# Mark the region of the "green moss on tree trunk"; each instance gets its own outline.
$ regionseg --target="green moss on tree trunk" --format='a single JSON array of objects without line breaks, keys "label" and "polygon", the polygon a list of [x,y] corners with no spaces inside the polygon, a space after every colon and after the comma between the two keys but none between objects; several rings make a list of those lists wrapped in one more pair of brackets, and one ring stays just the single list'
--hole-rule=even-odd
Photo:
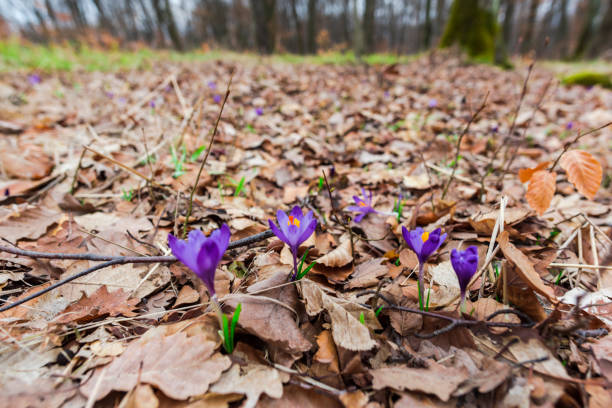
[{"label": "green moss on tree trunk", "polygon": [[450,15],[440,42],[442,48],[451,46],[457,44],[472,57],[489,62],[493,62],[495,53],[495,39],[497,32],[497,25],[493,13],[481,4],[480,0],[454,0],[451,8]]}]

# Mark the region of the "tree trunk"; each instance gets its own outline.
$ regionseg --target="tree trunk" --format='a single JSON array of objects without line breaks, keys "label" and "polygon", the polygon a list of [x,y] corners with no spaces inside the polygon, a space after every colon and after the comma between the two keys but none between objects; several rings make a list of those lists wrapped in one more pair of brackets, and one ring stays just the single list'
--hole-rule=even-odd
[{"label": "tree trunk", "polygon": [[255,25],[255,40],[257,48],[264,53],[271,53],[274,51],[276,38],[276,24],[275,20],[276,4],[276,0],[251,0],[251,9]]},{"label": "tree trunk", "polygon": [[560,9],[560,18],[556,36],[558,41],[560,45],[558,48],[559,56],[562,58],[567,58],[568,56],[569,45],[568,44],[568,29],[567,6],[567,0],[561,0]]},{"label": "tree trunk", "polygon": [[588,0],[585,21],[580,33],[577,45],[573,53],[573,58],[576,59],[583,57],[587,52],[590,45],[594,30],[594,20],[597,14],[600,4],[599,0]]},{"label": "tree trunk", "polygon": [[436,9],[436,20],[435,29],[436,35],[438,38],[441,36],[445,21],[446,1],[447,0],[437,0]]},{"label": "tree trunk", "polygon": [[376,0],[365,0],[365,7],[363,15],[363,29],[364,49],[365,53],[371,53],[374,51],[375,39],[375,18]]},{"label": "tree trunk", "polygon": [[505,10],[504,19],[502,25],[502,38],[503,42],[508,49],[512,52],[513,50],[512,31],[514,18],[515,4],[515,0],[505,0]]},{"label": "tree trunk", "polygon": [[113,32],[113,27],[111,22],[107,15],[101,2],[101,0],[93,0],[93,2],[97,9],[99,16],[99,24],[102,28],[104,30],[108,32]]},{"label": "tree trunk", "polygon": [[447,47],[457,43],[472,57],[481,57],[493,62],[495,55],[495,37],[496,31],[495,16],[486,8],[482,6],[478,0],[454,0],[444,32],[440,42],[440,47]]},{"label": "tree trunk", "polygon": [[350,27],[351,12],[350,9],[350,0],[343,0],[343,12],[342,16],[343,30],[344,41],[347,46],[351,46],[352,42]]},{"label": "tree trunk", "polygon": [[179,33],[169,2],[169,0],[165,0],[165,20],[167,25],[168,33],[174,46],[174,48],[180,51],[183,51],[183,47],[182,40]]},{"label": "tree trunk", "polygon": [[599,39],[598,40],[599,47],[596,51],[600,52],[604,52],[612,48],[612,1],[608,5],[606,13],[605,13],[600,26],[598,34]]},{"label": "tree trunk", "polygon": [[291,10],[295,28],[296,32],[296,36],[298,51],[301,55],[305,53],[304,45],[304,41],[302,25],[297,12],[296,0],[291,0]]},{"label": "tree trunk", "polygon": [[537,15],[537,11],[539,4],[539,0],[531,0],[528,17],[526,24],[526,28],[521,45],[521,53],[525,54],[530,51],[533,47],[533,42],[536,20]]},{"label": "tree trunk", "polygon": [[432,25],[430,13],[431,11],[431,0],[426,0],[425,13],[425,21],[423,31],[424,29],[423,43],[423,47],[425,50],[429,49],[431,43],[432,29]]},{"label": "tree trunk", "polygon": [[317,0],[308,0],[308,16],[307,31],[308,53],[315,54],[317,50],[316,37],[316,10]]},{"label": "tree trunk", "polygon": [[357,7],[357,0],[353,0],[353,48],[355,56],[358,62],[361,62],[361,58],[363,51],[363,28],[359,18]]}]

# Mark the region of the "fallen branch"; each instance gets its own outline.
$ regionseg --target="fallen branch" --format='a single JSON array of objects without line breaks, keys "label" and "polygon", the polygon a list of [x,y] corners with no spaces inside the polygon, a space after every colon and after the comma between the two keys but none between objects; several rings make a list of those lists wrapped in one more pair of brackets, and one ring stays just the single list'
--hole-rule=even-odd
[{"label": "fallen branch", "polygon": [[[0,252],[5,252],[21,256],[38,259],[65,259],[99,261],[104,261],[104,263],[99,264],[59,281],[48,287],[24,298],[7,305],[0,307],[0,312],[3,312],[36,298],[54,289],[81,277],[112,265],[135,263],[169,263],[174,262],[178,259],[173,256],[124,256],[102,255],[90,253],[73,254],[69,253],[50,253],[24,250],[19,248],[0,246]],[[228,249],[232,249],[252,244],[263,240],[269,238],[274,235],[270,229],[266,231],[229,243]]]}]

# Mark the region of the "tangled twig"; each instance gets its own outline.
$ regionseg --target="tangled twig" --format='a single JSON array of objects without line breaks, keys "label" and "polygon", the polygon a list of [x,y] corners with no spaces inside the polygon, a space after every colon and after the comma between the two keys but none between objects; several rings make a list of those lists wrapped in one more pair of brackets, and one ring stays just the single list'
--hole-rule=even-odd
[{"label": "tangled twig", "polygon": [[[113,265],[133,263],[169,263],[174,262],[178,259],[173,256],[122,256],[104,255],[89,253],[53,253],[30,251],[12,247],[0,246],[0,252],[6,252],[21,256],[38,259],[67,259],[78,260],[105,261],[101,263],[57,282],[48,287],[0,308],[1,313],[43,295],[48,292],[67,283],[96,271]],[[266,231],[228,243],[228,249],[232,249],[252,244],[263,240],[269,238],[274,235],[270,229]]]}]

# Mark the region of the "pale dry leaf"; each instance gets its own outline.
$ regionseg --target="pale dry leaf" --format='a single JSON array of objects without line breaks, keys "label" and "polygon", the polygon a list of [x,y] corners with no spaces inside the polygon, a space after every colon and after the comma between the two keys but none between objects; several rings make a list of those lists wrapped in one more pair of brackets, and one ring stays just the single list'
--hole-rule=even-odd
[{"label": "pale dry leaf", "polygon": [[533,264],[525,254],[514,246],[509,240],[509,233],[505,231],[498,237],[498,242],[505,258],[510,262],[517,266],[517,272],[524,281],[528,284],[530,288],[547,298],[552,302],[556,302],[557,300],[552,288],[544,284],[541,278],[535,269]]},{"label": "pale dry leaf", "polygon": [[333,340],[331,332],[328,330],[323,330],[317,337],[316,341],[319,348],[318,349],[314,356],[314,361],[324,364],[329,364],[329,370],[336,373],[340,372],[339,368],[339,364],[337,351]]},{"label": "pale dry leaf", "polygon": [[545,170],[539,170],[533,174],[530,180],[525,197],[530,206],[541,216],[549,207],[554,195],[556,187],[556,173]]},{"label": "pale dry leaf", "polygon": [[64,323],[75,322],[82,323],[107,315],[114,317],[120,315],[131,317],[138,315],[133,311],[139,302],[139,299],[129,298],[130,294],[120,289],[113,292],[109,293],[106,286],[101,286],[98,290],[89,296],[84,295],[80,300],[66,308],[62,314],[54,320],[54,323]]},{"label": "pale dry leaf", "polygon": [[[267,342],[273,343],[288,352],[306,352],[313,346],[303,335],[296,321],[296,315],[290,310],[295,310],[298,305],[297,291],[294,285],[287,285],[277,288],[275,287],[287,283],[287,273],[279,272],[270,278],[249,287],[249,292],[257,292],[263,290],[260,297],[256,295],[246,296],[231,296],[224,300],[227,306],[235,308],[239,302],[243,304],[238,325],[254,335]],[[267,299],[268,297],[286,305],[287,307]]]},{"label": "pale dry leaf", "polygon": [[580,150],[570,150],[563,154],[559,163],[562,168],[566,171],[568,179],[575,186],[578,191],[590,199],[594,198],[601,183],[603,175],[603,170],[600,162],[588,152]]},{"label": "pale dry leaf", "polygon": [[[483,297],[472,303],[466,308],[469,310],[473,310],[472,316],[477,320],[484,321],[488,316],[497,311],[510,308],[489,297]],[[514,314],[502,314],[496,316],[491,320],[492,322],[507,323],[520,323],[520,319]],[[500,334],[507,331],[508,328],[499,327],[489,328],[493,333]]]},{"label": "pale dry leaf", "polygon": [[38,206],[30,206],[26,207],[19,207],[15,210],[0,218],[0,237],[7,239],[12,242],[16,242],[23,239],[37,239],[46,233],[49,227],[56,223],[59,223],[62,218],[62,214],[46,207]]},{"label": "pale dry leaf", "polygon": [[224,373],[221,377],[211,388],[211,392],[222,394],[233,394],[237,393],[246,395],[246,400],[242,407],[245,408],[252,408],[256,406],[260,396],[264,393],[273,398],[279,399],[283,394],[283,386],[281,377],[279,371],[270,367],[258,364],[250,364],[242,368],[238,365],[233,365],[230,370]]},{"label": "pale dry leaf", "polygon": [[564,366],[546,346],[543,342],[536,338],[532,338],[527,341],[520,341],[513,343],[509,346],[509,352],[513,355],[517,362],[529,361],[546,358],[546,360],[537,362],[533,364],[534,370],[540,372],[562,378],[569,378]]},{"label": "pale dry leaf", "polygon": [[125,404],[120,404],[125,408],[155,408],[159,407],[159,401],[154,392],[151,386],[147,384],[140,384],[134,389],[124,397]]},{"label": "pale dry leaf", "polygon": [[25,144],[15,147],[3,140],[0,143],[0,166],[6,174],[12,177],[24,179],[40,179],[48,175],[51,171],[53,167],[53,162],[49,156],[38,146],[30,144]]},{"label": "pale dry leaf", "polygon": [[189,285],[185,285],[180,290],[175,303],[173,307],[176,308],[177,306],[194,303],[198,301],[200,297],[198,292]]},{"label": "pale dry leaf", "polygon": [[345,289],[364,288],[377,285],[380,277],[386,275],[389,269],[387,265],[382,265],[386,258],[376,258],[367,261],[356,266],[351,278],[345,286]]},{"label": "pale dry leaf", "polygon": [[469,372],[464,368],[446,367],[430,360],[428,368],[390,367],[371,370],[369,372],[372,377],[372,387],[376,390],[380,390],[388,387],[397,390],[407,390],[423,392],[429,394],[433,394],[443,401],[448,401],[459,385],[469,378]]},{"label": "pale dry leaf", "polygon": [[316,260],[317,264],[321,264],[330,267],[341,267],[346,265],[350,263],[353,259],[351,252],[351,244],[349,239],[345,239],[339,246],[327,254],[321,257]]},{"label": "pale dry leaf", "polygon": [[[334,298],[327,294],[315,283],[311,281],[302,279],[300,283],[301,292],[306,304],[306,311],[310,316],[314,316],[326,309],[331,318],[333,339],[337,346],[353,351],[368,350],[376,346],[376,342],[370,336],[369,326],[371,325],[373,330],[381,327],[378,321],[371,310],[354,303],[349,302]],[[365,321],[365,325],[359,321],[360,312],[364,314]]]},{"label": "pale dry leaf", "polygon": [[121,356],[117,357],[107,366],[98,368],[90,380],[83,385],[80,389],[83,394],[90,397],[99,382],[95,397],[96,401],[104,397],[113,390],[122,391],[131,391],[139,382],[154,385],[169,397],[181,400],[196,395],[204,394],[208,389],[209,385],[219,379],[222,372],[231,366],[230,358],[215,352],[216,343],[205,340],[202,336],[187,337],[186,333],[180,332],[166,337],[158,336],[148,339],[140,339],[132,342]]},{"label": "pale dry leaf", "polygon": [[258,408],[338,408],[342,408],[343,405],[334,398],[318,391],[312,388],[307,389],[302,386],[296,385],[289,385],[284,388],[282,397],[278,399],[271,398],[265,395],[261,396]]}]

